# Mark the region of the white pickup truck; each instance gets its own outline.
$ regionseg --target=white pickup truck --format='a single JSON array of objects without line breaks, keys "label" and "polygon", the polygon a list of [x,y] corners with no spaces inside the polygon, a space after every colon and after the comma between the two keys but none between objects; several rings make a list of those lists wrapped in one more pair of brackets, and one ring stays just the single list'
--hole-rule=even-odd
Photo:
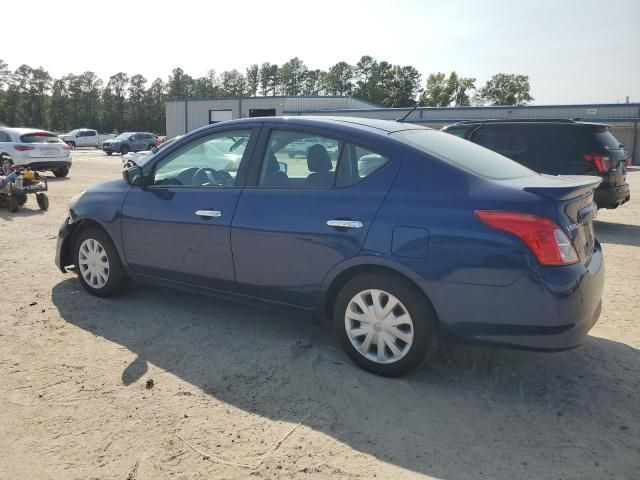
[{"label": "white pickup truck", "polygon": [[58,136],[71,147],[100,147],[103,141],[115,138],[114,134],[99,134],[96,130],[83,128],[84,129],[77,129],[65,134]]}]

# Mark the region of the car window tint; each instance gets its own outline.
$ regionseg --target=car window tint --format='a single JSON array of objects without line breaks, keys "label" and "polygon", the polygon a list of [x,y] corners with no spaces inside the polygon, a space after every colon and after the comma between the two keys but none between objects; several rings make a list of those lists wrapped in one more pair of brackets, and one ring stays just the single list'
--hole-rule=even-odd
[{"label": "car window tint", "polygon": [[238,170],[251,134],[251,130],[236,130],[218,133],[202,138],[197,139],[179,149],[160,161],[155,170],[153,184],[164,186],[215,187],[223,187],[234,186]]},{"label": "car window tint", "polygon": [[369,176],[383,167],[389,160],[388,158],[365,148],[347,143],[344,147],[338,170],[338,176],[336,182],[336,187],[346,187],[354,184]]},{"label": "car window tint", "polygon": [[262,164],[258,185],[263,187],[282,188],[330,188],[334,185],[335,170],[341,145],[340,141],[327,137],[298,132],[279,130],[275,130],[270,135]]},{"label": "car window tint", "polygon": [[491,179],[504,179],[525,177],[535,175],[533,171],[495,152],[476,144],[439,131],[428,129],[416,129],[414,130],[404,130],[392,133],[391,137],[464,170],[476,175]]},{"label": "car window tint", "polygon": [[539,125],[530,128],[531,143],[537,160],[537,171],[550,174],[580,174],[589,171],[591,167],[584,159],[584,155],[593,152],[595,148],[594,141],[584,129],[569,125]]},{"label": "car window tint", "polygon": [[0,142],[10,142],[11,140],[8,134],[4,132],[0,132]]}]

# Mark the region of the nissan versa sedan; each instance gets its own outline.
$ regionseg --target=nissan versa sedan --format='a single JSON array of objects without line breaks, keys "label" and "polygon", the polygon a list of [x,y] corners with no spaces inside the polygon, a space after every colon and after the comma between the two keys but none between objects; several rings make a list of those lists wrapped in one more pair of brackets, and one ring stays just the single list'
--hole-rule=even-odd
[{"label": "nissan versa sedan", "polygon": [[[362,368],[381,375],[396,376],[420,366],[437,337],[538,350],[561,350],[579,346],[599,317],[604,276],[603,254],[592,228],[597,209],[592,194],[602,179],[590,176],[557,177],[539,174],[488,149],[442,132],[406,123],[354,118],[304,117],[268,118],[222,122],[196,130],[151,156],[143,166],[133,165],[123,171],[123,179],[98,184],[75,196],[58,235],[56,262],[61,271],[73,265],[84,288],[93,295],[110,296],[121,290],[129,279],[236,297],[249,297],[305,309],[331,319],[344,350]],[[303,158],[290,158],[288,144],[312,141]],[[333,159],[328,149],[338,152]]]}]

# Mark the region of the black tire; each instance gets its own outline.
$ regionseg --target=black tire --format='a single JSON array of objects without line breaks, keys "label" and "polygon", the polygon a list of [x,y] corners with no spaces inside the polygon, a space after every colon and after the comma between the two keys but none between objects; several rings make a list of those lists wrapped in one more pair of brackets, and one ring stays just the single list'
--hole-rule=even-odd
[{"label": "black tire", "polygon": [[19,206],[23,206],[27,201],[27,195],[25,194],[18,194],[16,196],[18,203]]},{"label": "black tire", "polygon": [[65,167],[53,170],[52,171],[52,172],[55,176],[56,177],[60,178],[65,177],[68,175],[69,171],[69,167]]},{"label": "black tire", "polygon": [[128,145],[123,145],[122,147],[121,145],[120,151],[121,155],[124,155],[128,153],[129,152],[129,148]]},{"label": "black tire", "polygon": [[76,145],[74,141],[71,141],[67,142],[67,145],[72,148],[75,148],[76,146]]},{"label": "black tire", "polygon": [[[126,287],[128,280],[120,259],[118,252],[110,238],[103,230],[93,227],[88,227],[80,231],[76,236],[74,246],[74,262],[79,281],[86,290],[93,295],[101,297],[107,297],[115,295]],[[82,275],[79,259],[80,248],[85,241],[91,239],[97,241],[103,248],[107,258],[109,266],[108,278],[104,286],[96,288],[88,283]]]},{"label": "black tire", "polygon": [[37,193],[36,196],[37,203],[41,211],[47,211],[49,207],[49,203],[48,196],[44,193]]},{"label": "black tire", "polygon": [[114,152],[108,151],[106,152],[105,153],[109,156],[111,156],[113,153]]},{"label": "black tire", "polygon": [[14,213],[18,211],[19,205],[18,199],[17,196],[11,195],[10,195],[7,202],[7,207],[9,212]]},{"label": "black tire", "polygon": [[[391,377],[403,375],[415,369],[424,363],[433,350],[435,344],[437,331],[437,320],[436,315],[425,295],[407,280],[398,275],[376,272],[359,274],[347,282],[338,294],[334,307],[333,317],[335,330],[341,345],[349,357],[363,369],[375,374]],[[345,326],[345,314],[351,300],[355,295],[369,289],[376,289],[385,291],[395,296],[403,305],[411,317],[414,335],[413,342],[404,356],[393,363],[378,363],[367,358],[352,345]]]}]

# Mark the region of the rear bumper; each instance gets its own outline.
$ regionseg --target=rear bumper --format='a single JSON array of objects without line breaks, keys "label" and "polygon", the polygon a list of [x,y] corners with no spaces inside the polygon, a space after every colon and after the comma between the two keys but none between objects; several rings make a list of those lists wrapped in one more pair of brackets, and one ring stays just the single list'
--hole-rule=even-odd
[{"label": "rear bumper", "polygon": [[63,168],[70,168],[72,163],[70,159],[64,160],[53,160],[41,159],[43,160],[31,161],[23,165],[33,170],[51,170]]},{"label": "rear bumper", "polygon": [[630,197],[630,190],[629,186],[626,182],[623,186],[615,187],[601,186],[594,191],[594,200],[599,208],[615,208],[629,201]]},{"label": "rear bumper", "polygon": [[544,267],[521,277],[511,285],[501,287],[478,285],[457,285],[459,299],[452,308],[445,308],[447,314],[441,315],[435,298],[434,304],[439,315],[444,336],[461,341],[524,349],[552,351],[571,349],[580,345],[598,320],[601,310],[601,299],[604,283],[604,263],[600,244],[596,242],[593,255],[588,266],[579,264],[562,267]]}]

